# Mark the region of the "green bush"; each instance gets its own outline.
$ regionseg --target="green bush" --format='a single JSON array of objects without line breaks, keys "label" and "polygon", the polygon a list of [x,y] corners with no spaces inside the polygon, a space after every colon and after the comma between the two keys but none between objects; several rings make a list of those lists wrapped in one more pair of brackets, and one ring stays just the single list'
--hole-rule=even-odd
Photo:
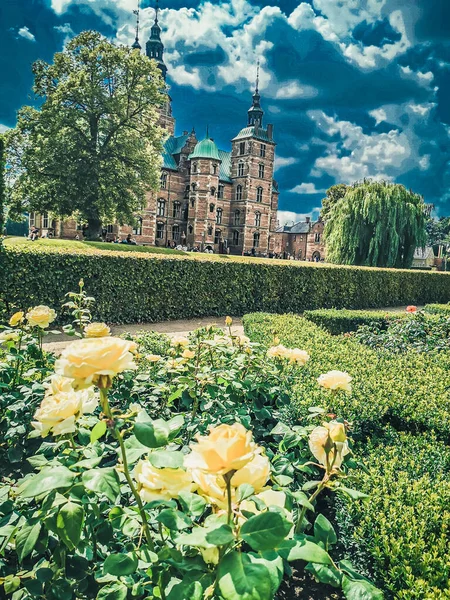
[{"label": "green bush", "polygon": [[450,316],[450,304],[426,304],[424,308],[424,312],[431,314],[437,314]]},{"label": "green bush", "polygon": [[[305,415],[311,405],[323,407],[344,417],[353,423],[356,434],[360,437],[381,430],[387,422],[400,429],[416,431],[434,429],[439,437],[447,439],[450,434],[450,414],[448,410],[448,374],[450,359],[445,355],[408,353],[401,355],[381,353],[364,346],[352,338],[333,336],[316,325],[297,315],[274,315],[257,313],[244,316],[243,320],[246,333],[254,341],[270,345],[276,335],[287,347],[297,347],[307,351],[311,357],[305,367],[310,377],[295,383],[294,400],[298,417]],[[331,370],[347,371],[353,377],[351,393],[334,395],[319,387],[314,378]]]},{"label": "green bush", "polygon": [[396,435],[387,446],[372,444],[365,461],[368,473],[358,472],[356,486],[370,496],[362,503],[351,503],[343,499],[338,502],[337,518],[340,528],[340,536],[345,546],[352,549],[352,557],[361,569],[367,568],[373,578],[389,593],[389,597],[401,600],[439,600],[450,597],[450,513],[448,509],[450,502],[450,449],[429,435],[414,437],[410,434]]},{"label": "green bush", "polygon": [[110,252],[90,249],[84,252],[62,249],[55,246],[38,247],[31,244],[23,246],[6,245],[0,252],[0,293],[11,303],[24,308],[41,303],[58,308],[65,293],[76,288],[80,277],[85,280],[87,292],[98,300],[93,318],[116,323],[149,322],[170,319],[229,314],[239,315],[252,311],[296,312],[323,307],[363,308],[447,300],[450,296],[450,275],[445,273],[419,273],[414,271],[310,264],[306,263],[278,263],[270,259],[211,260],[206,256],[202,259],[193,259],[189,256],[170,256],[158,254]]},{"label": "green bush", "polygon": [[318,310],[305,311],[303,315],[306,319],[324,328],[330,333],[334,335],[356,331],[362,325],[374,325],[381,329],[385,329],[392,320],[409,317],[409,313],[388,313],[385,311],[372,311],[339,309],[316,309]]}]

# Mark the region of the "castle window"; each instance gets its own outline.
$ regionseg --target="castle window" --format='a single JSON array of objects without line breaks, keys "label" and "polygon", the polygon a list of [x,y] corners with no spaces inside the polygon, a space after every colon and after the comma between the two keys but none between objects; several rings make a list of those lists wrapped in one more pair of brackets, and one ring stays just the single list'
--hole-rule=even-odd
[{"label": "castle window", "polygon": [[188,227],[189,234],[192,234],[193,232],[193,226],[190,224]]},{"label": "castle window", "polygon": [[196,162],[194,162],[192,166],[192,173],[195,174],[198,172],[198,166]]},{"label": "castle window", "polygon": [[235,199],[238,200],[242,200],[242,192],[243,190],[242,185],[238,185],[236,188],[236,195]]},{"label": "castle window", "polygon": [[222,222],[223,210],[222,208],[218,208],[216,212],[216,222],[217,224],[221,224]]},{"label": "castle window", "polygon": [[241,155],[245,154],[245,142],[241,142],[239,145],[239,154]]},{"label": "castle window", "polygon": [[184,206],[183,211],[183,220],[187,220],[188,219],[188,215],[189,209],[187,202]]},{"label": "castle window", "polygon": [[234,225],[240,225],[240,218],[241,214],[239,210],[236,210],[234,213]]},{"label": "castle window", "polygon": [[219,199],[223,199],[224,197],[224,185],[220,184],[218,187],[218,196],[217,196]]},{"label": "castle window", "polygon": [[244,164],[243,162],[239,162],[238,165],[238,176],[240,177],[244,176]]},{"label": "castle window", "polygon": [[192,196],[190,200],[191,204],[191,207],[194,207],[195,203],[195,198],[193,197]]},{"label": "castle window", "polygon": [[161,189],[166,189],[167,185],[167,173],[163,173],[161,174],[160,185]]},{"label": "castle window", "polygon": [[172,239],[175,241],[179,241],[180,231],[179,225],[173,225],[172,228]]},{"label": "castle window", "polygon": [[260,144],[260,157],[265,157],[266,155],[266,145],[264,144]]},{"label": "castle window", "polygon": [[258,186],[256,196],[256,201],[260,203],[263,199],[263,188]]},{"label": "castle window", "polygon": [[212,171],[215,176],[217,173],[217,164],[213,164],[212,167]]},{"label": "castle window", "polygon": [[[30,228],[35,226],[36,220],[36,214],[35,212],[31,212],[29,215],[29,226]],[[81,227],[77,228],[80,229],[81,229]]]},{"label": "castle window", "polygon": [[320,243],[320,233],[315,233],[315,235],[314,239],[315,243]]},{"label": "castle window", "polygon": [[261,214],[260,212],[256,212],[255,215],[255,225],[256,227],[260,227],[261,223]]},{"label": "castle window", "polygon": [[196,191],[197,185],[196,183],[192,183],[191,186],[192,191]]},{"label": "castle window", "polygon": [[114,231],[114,226],[113,224],[109,224],[106,229],[108,234],[112,234]]},{"label": "castle window", "polygon": [[187,199],[189,196],[190,187],[188,184],[185,188],[184,197],[184,199]]},{"label": "castle window", "polygon": [[233,239],[233,245],[235,245],[235,246],[239,245],[239,231],[233,231],[233,236],[232,241]]},{"label": "castle window", "polygon": [[49,226],[49,216],[47,212],[44,212],[42,215],[42,227],[43,229],[47,229]]},{"label": "castle window", "polygon": [[157,204],[157,216],[163,217],[164,215],[165,217],[165,209],[166,203],[164,199],[158,199]]},{"label": "castle window", "polygon": [[219,244],[221,240],[221,230],[217,230],[215,231],[214,244]]},{"label": "castle window", "polygon": [[216,188],[215,187],[211,187],[210,190],[210,194],[211,196],[215,196],[216,190]]},{"label": "castle window", "polygon": [[215,206],[212,202],[209,206],[209,210],[212,214],[213,213],[215,209]]},{"label": "castle window", "polygon": [[260,163],[259,166],[259,178],[264,178],[265,168],[264,164]]},{"label": "castle window", "polygon": [[136,220],[136,224],[134,226],[132,231],[133,235],[136,235],[141,236],[143,227],[142,228],[143,222],[143,221],[142,217],[138,217]]},{"label": "castle window", "polygon": [[181,214],[181,203],[179,202],[174,202],[173,207],[173,217],[176,218],[180,218]]},{"label": "castle window", "polygon": [[208,236],[212,236],[213,231],[213,227],[210,225],[207,230]]},{"label": "castle window", "polygon": [[156,239],[163,239],[164,237],[164,228],[165,226],[163,222],[157,222],[156,227]]},{"label": "castle window", "polygon": [[260,234],[259,232],[255,232],[253,235],[253,246],[254,248],[258,248],[260,243]]}]

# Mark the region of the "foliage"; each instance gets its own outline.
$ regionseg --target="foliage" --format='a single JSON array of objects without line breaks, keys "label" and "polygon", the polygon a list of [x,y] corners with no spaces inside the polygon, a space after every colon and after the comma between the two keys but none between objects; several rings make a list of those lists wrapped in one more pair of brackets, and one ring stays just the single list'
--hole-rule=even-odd
[{"label": "foliage", "polygon": [[408,190],[402,185],[368,180],[354,185],[348,189],[343,199],[334,205],[329,215],[324,231],[327,247],[327,260],[334,263],[383,267],[410,268],[415,248],[426,244],[424,204],[423,197]]},{"label": "foliage", "polygon": [[432,246],[436,246],[441,245],[448,246],[450,242],[450,217],[441,217],[438,219],[429,216],[426,222],[427,245]]},{"label": "foliage", "polygon": [[434,314],[450,316],[450,304],[426,304],[424,308],[424,312],[430,314]]},{"label": "foliage", "polygon": [[331,211],[335,206],[345,195],[350,186],[343,184],[337,184],[330,187],[326,192],[326,197],[322,201],[322,207],[320,213],[321,218],[326,221],[330,215]]},{"label": "foliage", "polygon": [[164,104],[164,84],[155,62],[129,48],[116,46],[96,32],[82,32],[70,41],[62,52],[55,54],[53,65],[38,60],[33,66],[35,80],[34,92],[43,102],[39,110],[31,107],[24,107],[19,112],[16,129],[7,133],[8,147],[9,176],[17,213],[24,198],[30,210],[47,211],[61,217],[76,215],[77,219],[88,222],[88,234],[91,239],[98,239],[102,224],[117,221],[131,223],[134,218],[133,214],[144,207],[146,192],[158,186],[161,148],[163,132],[158,125],[158,108]]},{"label": "foliage", "polygon": [[318,310],[306,311],[303,314],[304,318],[324,328],[330,333],[334,335],[356,331],[362,325],[376,325],[380,330],[384,330],[391,321],[407,318],[411,315],[407,313],[391,313],[384,311],[371,311],[340,309],[316,309]]},{"label": "foliage", "polygon": [[338,503],[337,517],[339,524],[339,530],[346,547],[352,549],[352,556],[360,568],[369,568],[370,575],[375,578],[382,587],[389,591],[387,597],[402,600],[440,600],[450,595],[450,544],[448,529],[450,525],[448,508],[450,500],[450,452],[448,446],[438,442],[429,434],[414,437],[410,434],[394,435],[391,440],[377,440],[369,447],[365,461],[367,471],[358,471],[358,487],[369,495],[363,503],[347,503],[343,497]]},{"label": "foliage", "polygon": [[445,273],[341,267],[308,263],[285,263],[253,259],[227,260],[179,256],[146,255],[142,254],[98,251],[77,252],[51,247],[39,247],[30,242],[27,246],[11,246],[5,243],[5,251],[0,254],[0,293],[18,305],[25,306],[41,303],[57,308],[66,294],[77,287],[80,278],[84,278],[86,291],[98,300],[92,312],[94,320],[118,323],[145,322],[228,314],[241,315],[248,311],[267,310],[278,312],[302,312],[309,309],[332,307],[361,308],[405,304],[410,301],[419,304],[434,301],[446,301],[450,294],[450,276]]},{"label": "foliage", "polygon": [[5,180],[6,162],[5,139],[4,135],[0,133],[0,236],[2,236],[4,232],[6,220],[6,184]]}]

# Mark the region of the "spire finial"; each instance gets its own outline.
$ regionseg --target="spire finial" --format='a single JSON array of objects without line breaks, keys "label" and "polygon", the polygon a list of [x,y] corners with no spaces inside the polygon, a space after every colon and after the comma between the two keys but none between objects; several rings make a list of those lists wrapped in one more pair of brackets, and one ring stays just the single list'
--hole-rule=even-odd
[{"label": "spire finial", "polygon": [[155,3],[155,23],[158,23],[159,5],[159,0],[156,0]]},{"label": "spire finial", "polygon": [[141,47],[139,41],[139,35],[140,15],[140,0],[138,0],[137,5],[137,10],[133,10],[133,13],[136,17],[136,30],[135,41],[133,45],[134,50],[135,49],[139,49],[140,51]]},{"label": "spire finial", "polygon": [[258,58],[257,64],[257,68],[256,85],[255,92],[258,93],[259,91],[259,81],[260,65],[260,61]]},{"label": "spire finial", "polygon": [[206,129],[206,139],[209,139],[209,124],[207,124]]}]

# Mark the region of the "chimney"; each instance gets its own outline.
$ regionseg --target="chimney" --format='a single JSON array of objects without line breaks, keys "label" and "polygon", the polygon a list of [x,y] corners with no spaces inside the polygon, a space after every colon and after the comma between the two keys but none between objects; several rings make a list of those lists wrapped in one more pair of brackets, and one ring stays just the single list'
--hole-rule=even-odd
[{"label": "chimney", "polygon": [[272,140],[273,138],[273,124],[268,124],[267,127],[267,134],[269,139]]},{"label": "chimney", "polygon": [[305,220],[308,225],[310,222],[310,217],[308,216],[304,218],[306,219]]}]

